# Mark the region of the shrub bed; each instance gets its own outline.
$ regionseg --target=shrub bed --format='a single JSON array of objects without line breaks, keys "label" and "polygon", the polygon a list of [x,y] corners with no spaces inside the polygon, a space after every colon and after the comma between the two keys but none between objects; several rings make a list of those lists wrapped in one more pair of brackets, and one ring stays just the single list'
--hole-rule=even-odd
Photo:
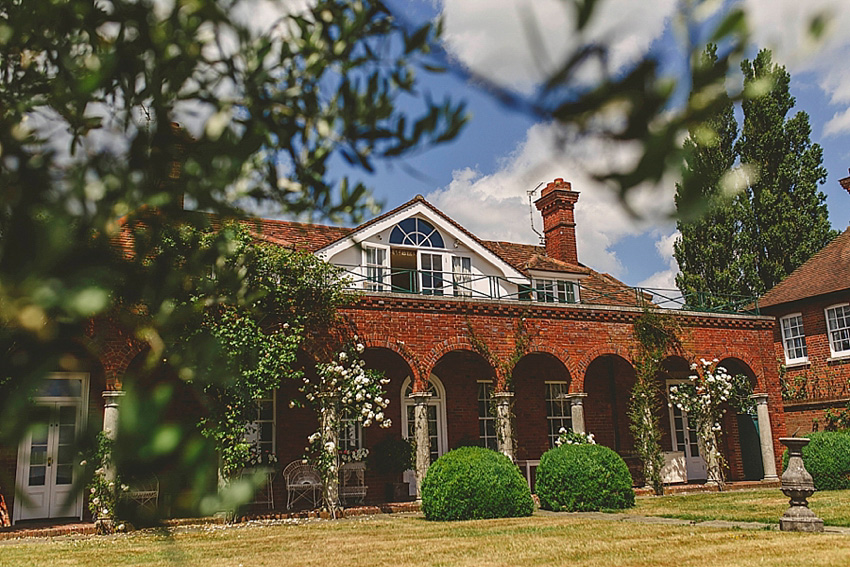
[{"label": "shrub bed", "polygon": [[612,450],[604,446],[587,444],[571,445],[566,444],[546,452],[541,458],[536,475],[536,493],[540,500],[541,508],[556,511],[596,511],[604,509],[621,509],[634,506],[634,493],[632,489],[632,479],[627,466],[623,459]]},{"label": "shrub bed", "polygon": [[[812,476],[816,490],[837,490],[850,488],[850,433],[843,431],[825,432],[805,434],[811,441],[802,449],[804,465]],[[783,471],[787,466],[789,458],[786,449],[783,455]]]},{"label": "shrub bed", "polygon": [[445,521],[530,516],[533,511],[533,501],[526,481],[517,468],[507,457],[495,451],[479,447],[463,447],[449,452],[442,456],[430,466],[421,487],[422,509],[426,519]]}]

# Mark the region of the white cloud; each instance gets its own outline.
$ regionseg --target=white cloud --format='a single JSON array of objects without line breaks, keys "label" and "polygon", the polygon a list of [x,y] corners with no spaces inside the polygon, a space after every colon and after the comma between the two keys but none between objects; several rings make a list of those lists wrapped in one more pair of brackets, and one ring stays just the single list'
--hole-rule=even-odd
[{"label": "white cloud", "polygon": [[[620,277],[628,275],[622,261],[613,248],[620,241],[667,225],[672,205],[673,182],[667,179],[660,188],[642,187],[638,189],[631,204],[645,215],[641,220],[630,216],[612,192],[595,180],[587,171],[629,161],[629,151],[596,139],[584,139],[579,143],[564,144],[564,133],[555,126],[538,124],[529,129],[525,139],[514,153],[504,159],[499,170],[489,175],[469,168],[453,172],[453,181],[448,186],[426,195],[427,199],[482,239],[537,243],[537,237],[531,229],[527,192],[539,184],[562,176],[580,195],[576,208],[577,244],[580,261],[596,270]],[[542,233],[542,219],[534,207],[534,227]],[[658,203],[668,204],[659,208]]]},{"label": "white cloud", "polygon": [[[478,74],[491,78],[509,87],[528,92],[559,64],[578,41],[574,31],[574,11],[570,4],[561,0],[442,0],[442,14],[445,19],[444,37],[448,50],[463,64]],[[609,0],[599,3],[598,12],[590,24],[585,39],[603,42],[611,46],[610,66],[617,69],[642,55],[662,32],[676,5],[675,0]]]},{"label": "white cloud", "polygon": [[659,233],[659,237],[655,244],[656,251],[667,267],[653,274],[638,284],[638,287],[642,287],[658,289],[672,290],[676,290],[675,278],[679,271],[678,265],[673,255],[673,250],[674,244],[680,236],[678,229],[669,234]]},{"label": "white cloud", "polygon": [[[850,47],[850,35],[846,34],[850,26],[850,12],[846,8],[846,2],[839,0],[810,0],[803,2],[796,0],[746,0],[746,6],[750,13],[755,45],[772,48],[776,62],[786,65],[792,74],[811,73],[814,80],[827,95],[831,103],[839,107],[824,127],[823,135],[830,136],[850,133],[850,77],[846,72],[846,62]],[[809,24],[814,16],[821,13],[826,15],[827,32],[820,42],[814,41],[808,33]]]}]

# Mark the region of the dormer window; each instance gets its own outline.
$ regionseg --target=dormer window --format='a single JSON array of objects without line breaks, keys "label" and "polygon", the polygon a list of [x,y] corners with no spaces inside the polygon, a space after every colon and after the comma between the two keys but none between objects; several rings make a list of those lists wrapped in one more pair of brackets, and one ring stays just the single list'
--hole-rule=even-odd
[{"label": "dormer window", "polygon": [[546,279],[534,279],[534,288],[535,300],[540,302],[555,303],[576,303],[577,299],[576,286],[574,282],[562,280]]},{"label": "dormer window", "polygon": [[390,243],[394,244],[420,247],[445,248],[443,239],[439,232],[428,222],[422,219],[411,217],[400,222],[393,229],[390,236]]}]

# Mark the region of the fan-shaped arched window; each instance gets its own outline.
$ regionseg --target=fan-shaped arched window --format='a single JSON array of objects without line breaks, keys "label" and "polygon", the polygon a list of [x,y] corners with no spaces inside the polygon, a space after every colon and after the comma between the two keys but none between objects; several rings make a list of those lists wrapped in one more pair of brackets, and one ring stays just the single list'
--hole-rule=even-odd
[{"label": "fan-shaped arched window", "polygon": [[390,236],[390,243],[395,244],[424,247],[445,248],[443,239],[439,232],[428,222],[422,219],[412,217],[404,220],[397,224],[393,229]]}]

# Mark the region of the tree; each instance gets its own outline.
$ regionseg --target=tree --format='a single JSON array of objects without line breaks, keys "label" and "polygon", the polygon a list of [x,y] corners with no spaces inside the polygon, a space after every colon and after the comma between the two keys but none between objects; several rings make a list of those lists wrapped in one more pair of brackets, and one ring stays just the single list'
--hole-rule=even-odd
[{"label": "tree", "polygon": [[829,242],[837,233],[830,228],[824,194],[816,187],[825,182],[827,173],[822,164],[822,147],[810,141],[811,129],[808,115],[802,111],[787,119],[796,102],[789,89],[790,76],[783,66],[773,64],[770,50],[761,50],[754,60],[742,62],[745,90],[756,94],[743,100],[744,120],[741,135],[736,145],[741,164],[752,168],[755,177],[748,185],[743,205],[739,243],[744,284],[752,295],[761,294],[770,289]]},{"label": "tree", "polygon": [[[676,205],[682,219],[677,223],[681,235],[673,250],[681,271],[675,281],[690,303],[706,303],[718,307],[729,302],[729,297],[706,298],[702,293],[752,297],[763,293],[775,285],[833,238],[836,233],[830,229],[824,195],[816,186],[825,182],[826,172],[822,165],[822,148],[810,140],[811,130],[807,113],[801,111],[790,118],[786,118],[796,102],[789,92],[790,76],[784,67],[772,63],[770,50],[762,50],[753,61],[745,60],[741,66],[744,76],[743,125],[739,136],[731,99],[708,121],[692,130],[685,143],[687,159],[682,182],[677,188]],[[736,162],[741,165],[747,184],[740,193],[735,194],[727,174]],[[706,206],[704,217],[694,216],[694,201],[687,199],[687,195],[703,195],[704,199],[695,202]],[[710,60],[715,55],[711,47],[704,56]],[[691,194],[683,191],[685,186],[693,187]]]},{"label": "tree", "polygon": [[[462,103],[432,100],[419,91],[415,73],[439,70],[439,22],[410,26],[378,0],[317,0],[259,32],[234,16],[245,9],[243,0],[110,1],[72,0],[51,3],[0,0],[0,342],[2,441],[14,445],[24,430],[27,402],[40,377],[66,364],[67,343],[81,340],[92,320],[109,318],[150,349],[152,361],[166,365],[179,378],[226,361],[213,340],[190,352],[165,352],[180,341],[187,324],[201,316],[191,294],[259,316],[240,269],[217,273],[216,283],[199,277],[233,258],[234,243],[225,230],[213,244],[180,256],[180,270],[174,270],[175,256],[161,252],[161,244],[180,223],[208,229],[209,217],[184,215],[183,199],[220,216],[242,217],[246,200],[261,200],[274,206],[272,212],[355,219],[373,205],[364,186],[330,178],[329,165],[338,159],[370,172],[376,160],[394,159],[452,139],[467,120]],[[678,138],[685,127],[710,115],[716,103],[708,84],[723,78],[730,62],[743,51],[747,36],[744,13],[736,7],[710,22],[709,34],[728,46],[713,69],[691,68],[682,81],[705,91],[700,103],[671,108],[679,81],[662,75],[657,53],[645,56],[624,71],[609,69],[610,50],[588,31],[598,2],[565,3],[575,14],[574,47],[533,100],[494,88],[495,96],[513,108],[641,150],[635,163],[622,170],[598,174],[623,195],[645,180],[658,180],[678,160]],[[130,388],[122,413],[142,419],[134,434],[173,439],[158,421],[160,398],[134,399]],[[201,460],[199,451],[185,450],[180,465],[190,470]],[[597,81],[587,81],[588,70],[602,70]],[[686,17],[700,1],[682,3]]]},{"label": "tree", "polygon": [[[706,293],[742,293],[735,250],[737,201],[722,188],[723,178],[736,162],[735,142],[739,133],[732,100],[727,99],[716,114],[705,122],[692,127],[684,144],[686,164],[683,170],[683,181],[677,184],[675,200],[679,218],[677,228],[681,235],[674,245],[674,254],[681,271],[676,277],[676,285],[688,299],[688,304],[718,305],[724,301]],[[701,57],[702,64],[710,67],[717,62],[716,47],[711,45]]]}]

